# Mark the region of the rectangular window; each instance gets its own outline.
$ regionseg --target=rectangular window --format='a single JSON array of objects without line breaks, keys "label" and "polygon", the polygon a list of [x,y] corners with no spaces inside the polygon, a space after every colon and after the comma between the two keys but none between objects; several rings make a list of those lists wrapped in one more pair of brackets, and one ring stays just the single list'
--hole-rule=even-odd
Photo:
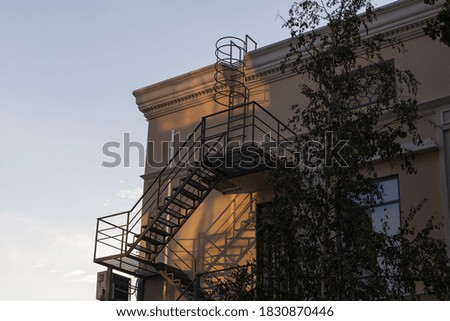
[{"label": "rectangular window", "polygon": [[[276,300],[277,298],[272,296],[274,292],[279,293],[286,291],[301,291],[302,287],[291,275],[296,275],[295,267],[301,260],[289,256],[292,243],[288,236],[277,232],[279,228],[270,211],[270,203],[257,204],[256,226],[257,276],[257,288],[259,299]],[[363,223],[368,230],[372,227],[374,232],[386,233],[389,237],[399,232],[401,224],[399,187],[399,180],[397,176],[391,176],[381,179],[377,182],[381,196],[375,200],[375,206],[369,209],[360,207],[356,214],[364,216]],[[396,266],[385,261],[381,255],[373,253],[375,261],[366,261],[369,265],[373,263],[378,264],[386,278],[388,283],[388,287],[393,288],[395,283],[392,277],[396,272]],[[358,274],[363,282],[368,282],[372,272],[368,269],[367,264],[359,269]],[[352,244],[345,244],[344,237],[339,237],[335,239],[338,243],[336,247],[352,252]],[[316,244],[319,249],[321,245],[312,240],[309,249],[313,249]],[[316,253],[320,256],[320,249]],[[290,215],[287,211],[284,215]],[[311,276],[315,272],[311,270]],[[357,241],[358,246],[362,246]],[[311,263],[311,268],[315,263]]]},{"label": "rectangular window", "polygon": [[383,179],[378,182],[378,184],[383,197],[376,200],[376,206],[369,212],[372,219],[373,228],[375,232],[384,232],[388,235],[395,235],[399,230],[401,225],[400,210],[399,187],[398,177],[392,177]]},{"label": "rectangular window", "polygon": [[[443,133],[443,149],[444,153],[443,153],[445,172],[446,178],[445,176],[446,185],[447,195],[446,195],[448,203],[448,208],[450,208],[450,192],[449,194],[450,188],[450,143],[450,128],[445,128],[444,126]],[[443,115],[444,120],[443,124],[448,126],[449,123],[450,125],[450,111],[446,111]],[[447,123],[444,122],[447,120]],[[447,214],[448,216],[448,211]]]},{"label": "rectangular window", "polygon": [[379,93],[389,93],[389,98],[394,98],[396,95],[396,77],[394,59],[384,61],[370,65],[354,71],[349,76],[354,79],[359,86],[359,90],[350,105],[354,109],[359,108],[373,104],[380,100]]}]

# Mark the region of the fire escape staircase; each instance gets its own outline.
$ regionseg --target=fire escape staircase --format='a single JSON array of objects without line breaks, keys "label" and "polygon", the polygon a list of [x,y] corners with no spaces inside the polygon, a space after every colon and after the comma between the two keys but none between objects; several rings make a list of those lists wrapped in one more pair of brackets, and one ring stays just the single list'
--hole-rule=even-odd
[{"label": "fire escape staircase", "polygon": [[278,157],[293,157],[291,146],[296,134],[257,103],[251,102],[201,118],[201,122],[180,147],[168,165],[163,168],[131,210],[98,218],[97,224],[94,262],[144,279],[162,273],[171,273],[169,268],[161,262],[162,251],[212,190],[232,178],[274,167]]}]

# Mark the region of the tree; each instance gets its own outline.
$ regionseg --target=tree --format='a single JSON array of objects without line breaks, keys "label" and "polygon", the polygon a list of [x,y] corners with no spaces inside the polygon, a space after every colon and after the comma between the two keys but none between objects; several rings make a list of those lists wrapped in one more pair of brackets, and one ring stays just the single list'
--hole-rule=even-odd
[{"label": "tree", "polygon": [[[427,27],[424,28],[425,33],[429,36],[434,40],[439,37],[440,41],[446,45],[450,47],[450,13],[449,8],[450,4],[450,0],[445,0],[440,11],[435,20],[432,21],[427,24]],[[424,0],[424,3],[430,5],[436,5],[437,0]]]},{"label": "tree", "polygon": [[[382,48],[404,51],[401,42],[378,35],[367,36],[371,24],[376,18],[373,5],[367,0],[329,0],[325,3],[307,0],[292,5],[285,23],[292,36],[290,51],[282,65],[285,70],[289,69],[301,76],[300,91],[306,103],[293,105],[290,126],[298,133],[292,146],[293,157],[285,157],[271,177],[274,193],[273,201],[258,214],[257,297],[262,300],[356,300],[415,298],[420,284],[426,292],[441,298],[450,298],[449,285],[449,264],[444,241],[433,239],[432,235],[439,226],[431,217],[427,225],[419,228],[414,225],[414,217],[426,200],[418,202],[397,230],[389,226],[390,212],[385,209],[384,216],[378,227],[374,229],[371,213],[384,198],[384,191],[376,170],[376,160],[390,163],[411,174],[417,172],[413,165],[414,153],[403,148],[401,142],[407,140],[417,144],[422,143],[415,124],[420,118],[415,98],[419,85],[410,71],[397,69],[392,62],[383,59]],[[317,28],[325,22],[327,28]]]}]

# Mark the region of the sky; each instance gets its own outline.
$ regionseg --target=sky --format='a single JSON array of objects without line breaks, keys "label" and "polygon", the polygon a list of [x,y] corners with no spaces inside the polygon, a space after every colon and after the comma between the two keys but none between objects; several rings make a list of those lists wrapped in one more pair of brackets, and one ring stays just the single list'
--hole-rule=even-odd
[{"label": "sky", "polygon": [[[0,300],[95,300],[96,273],[105,269],[93,263],[94,238],[97,217],[130,209],[142,192],[142,175],[145,168],[139,167],[138,156],[132,153],[131,166],[103,167],[102,162],[111,160],[102,153],[103,144],[113,141],[123,144],[124,133],[129,133],[131,140],[145,144],[147,123],[135,104],[133,90],[215,63],[214,44],[218,38],[229,35],[243,38],[247,33],[262,47],[289,37],[289,31],[283,28],[281,16],[286,17],[292,0],[229,0],[225,1],[197,0],[184,1],[130,0],[18,0],[10,1],[0,0],[0,284]],[[389,2],[380,0],[376,4]]]}]

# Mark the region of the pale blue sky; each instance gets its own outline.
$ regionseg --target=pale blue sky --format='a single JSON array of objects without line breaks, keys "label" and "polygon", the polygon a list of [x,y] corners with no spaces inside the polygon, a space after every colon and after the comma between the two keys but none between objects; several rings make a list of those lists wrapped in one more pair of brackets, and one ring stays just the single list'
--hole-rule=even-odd
[{"label": "pale blue sky", "polygon": [[290,32],[281,28],[282,20],[276,14],[286,15],[292,1],[282,0],[219,1],[95,0],[18,0],[10,1],[0,0],[0,263],[0,300],[95,300],[95,273],[103,268],[92,263],[96,217],[130,209],[141,190],[143,168],[138,167],[137,158],[132,159],[131,167],[103,168],[101,162],[110,159],[102,155],[102,145],[109,141],[122,141],[124,133],[130,133],[131,139],[146,143],[146,121],[135,105],[131,92],[135,89],[214,63],[214,44],[217,39],[226,35],[243,36],[248,33],[262,46],[287,38]]}]

